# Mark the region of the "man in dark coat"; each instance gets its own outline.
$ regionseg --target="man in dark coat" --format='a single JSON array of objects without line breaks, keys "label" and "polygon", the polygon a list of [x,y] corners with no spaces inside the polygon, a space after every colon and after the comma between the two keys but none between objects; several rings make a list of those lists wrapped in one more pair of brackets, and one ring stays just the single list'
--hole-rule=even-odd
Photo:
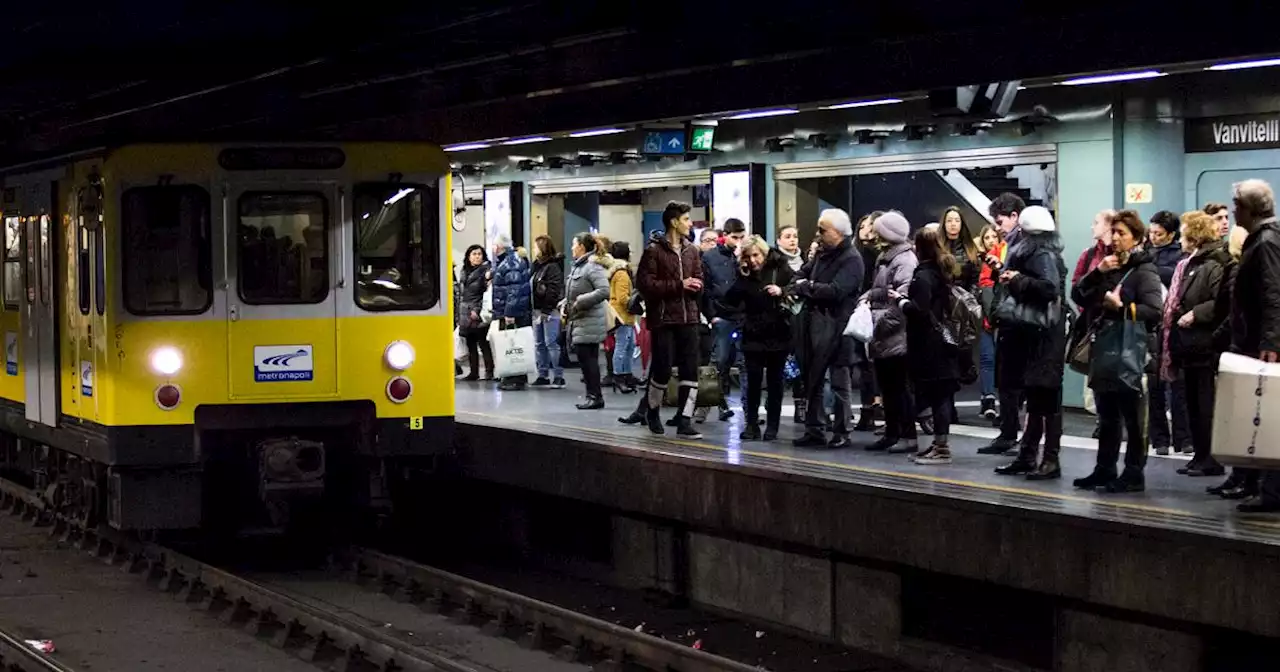
[{"label": "man in dark coat", "polygon": [[[855,309],[864,273],[861,256],[852,246],[852,223],[847,213],[838,209],[828,209],[821,213],[818,224],[821,247],[814,260],[799,271],[790,291],[805,303],[799,317],[801,338],[797,346],[797,357],[804,375],[807,404],[805,435],[793,442],[799,447],[817,447],[842,448],[851,446],[849,439],[851,404],[851,366],[854,362],[855,346],[852,337],[844,336],[843,332]],[[825,438],[825,411],[823,403],[823,380],[828,371],[836,404],[830,442]]]},{"label": "man in dark coat", "polygon": [[[502,329],[532,326],[531,274],[530,263],[515,250],[509,237],[500,234],[494,241],[494,257],[495,261],[492,280],[492,308],[494,319],[502,319]],[[505,391],[524,390],[528,383],[528,375],[505,377],[501,382],[499,388]]]},{"label": "man in dark coat", "polygon": [[[1248,356],[1255,356],[1267,363],[1280,362],[1280,229],[1275,212],[1275,195],[1269,184],[1262,180],[1250,179],[1235,185],[1233,196],[1235,220],[1248,233],[1237,269],[1231,315],[1231,351]],[[1238,505],[1238,510],[1246,513],[1280,512],[1280,471],[1265,471],[1262,476],[1260,494]]]},{"label": "man in dark coat", "polygon": [[724,297],[740,276],[736,250],[746,235],[745,225],[740,219],[728,218],[724,225],[724,241],[713,248],[702,253],[703,275],[706,283],[703,295],[703,309],[714,335],[713,358],[718,373],[722,394],[719,415],[721,421],[727,421],[733,414],[728,405],[729,392],[731,385],[731,369],[739,359],[740,350],[738,337],[741,331],[743,315],[739,307],[725,302]]}]

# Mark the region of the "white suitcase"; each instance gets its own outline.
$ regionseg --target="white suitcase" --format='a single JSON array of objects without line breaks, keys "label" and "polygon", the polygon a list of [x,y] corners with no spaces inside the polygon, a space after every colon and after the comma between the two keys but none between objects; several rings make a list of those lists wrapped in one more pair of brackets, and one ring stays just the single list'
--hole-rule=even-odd
[{"label": "white suitcase", "polygon": [[1211,453],[1224,465],[1270,469],[1280,469],[1280,364],[1268,364],[1250,357],[1227,353],[1221,356],[1217,378]]}]

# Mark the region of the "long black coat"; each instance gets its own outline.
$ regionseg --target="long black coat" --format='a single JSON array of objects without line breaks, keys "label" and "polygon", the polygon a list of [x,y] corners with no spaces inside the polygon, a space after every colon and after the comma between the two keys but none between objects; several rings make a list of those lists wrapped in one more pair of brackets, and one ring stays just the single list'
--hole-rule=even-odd
[{"label": "long black coat", "polygon": [[853,248],[849,237],[836,246],[819,251],[813,260],[797,273],[791,289],[794,295],[804,300],[804,307],[798,318],[801,322],[801,340],[795,352],[808,386],[820,385],[828,367],[853,365],[855,358],[854,338],[844,336],[843,332],[859,298],[864,271],[860,254]]},{"label": "long black coat", "polygon": [[1048,329],[1000,324],[997,333],[997,385],[1001,388],[1016,389],[1031,388],[1056,389],[1062,385],[1067,337],[1062,298],[1065,292],[1067,270],[1062,257],[1062,245],[1057,233],[1024,233],[1007,255],[1004,270],[1015,271],[1019,274],[1004,286],[1007,295],[1020,303],[1050,311],[1059,310],[1059,325]]},{"label": "long black coat", "polygon": [[743,318],[741,346],[744,352],[790,352],[792,341],[791,314],[783,306],[783,296],[772,296],[764,289],[771,284],[785,289],[790,283],[793,275],[785,259],[778,255],[771,253],[760,270],[747,275],[738,274],[736,281],[726,292],[722,300],[725,307],[734,314],[741,314]]},{"label": "long black coat", "polygon": [[[1170,296],[1167,300],[1175,302],[1169,341],[1170,354],[1175,365],[1183,368],[1216,367],[1217,355],[1213,341],[1214,331],[1227,316],[1227,312],[1218,308],[1223,282],[1229,275],[1234,263],[1223,241],[1215,241],[1205,245],[1192,256],[1184,269],[1178,296]],[[1195,315],[1191,327],[1178,326],[1179,317],[1189,312]]]},{"label": "long black coat", "polygon": [[1235,282],[1231,315],[1231,351],[1248,356],[1257,356],[1262,351],[1280,352],[1280,227],[1274,218],[1264,222],[1249,235],[1244,244]]},{"label": "long black coat", "polygon": [[914,270],[907,297],[899,303],[906,317],[907,352],[911,379],[922,389],[943,393],[955,390],[959,376],[957,356],[954,348],[946,343],[938,328],[946,322],[951,291],[950,284],[936,261],[929,260],[920,262]]}]

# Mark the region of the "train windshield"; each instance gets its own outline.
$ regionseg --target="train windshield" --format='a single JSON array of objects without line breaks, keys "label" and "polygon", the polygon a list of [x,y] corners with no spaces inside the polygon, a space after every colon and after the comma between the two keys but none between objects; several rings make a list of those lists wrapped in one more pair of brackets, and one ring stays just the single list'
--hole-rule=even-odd
[{"label": "train windshield", "polygon": [[123,291],[126,310],[137,315],[175,315],[204,313],[212,304],[210,217],[210,197],[205,189],[194,185],[141,187],[129,189],[123,194]]},{"label": "train windshield", "polygon": [[358,282],[356,301],[365,310],[420,310],[434,307],[439,299],[439,262],[438,245],[439,231],[436,188],[424,185],[373,183],[356,185],[354,202],[356,266]]},{"label": "train windshield", "polygon": [[249,304],[310,304],[325,301],[329,291],[328,230],[328,205],[324,195],[314,192],[247,192],[238,200],[239,219],[237,259],[239,292],[242,299]]}]

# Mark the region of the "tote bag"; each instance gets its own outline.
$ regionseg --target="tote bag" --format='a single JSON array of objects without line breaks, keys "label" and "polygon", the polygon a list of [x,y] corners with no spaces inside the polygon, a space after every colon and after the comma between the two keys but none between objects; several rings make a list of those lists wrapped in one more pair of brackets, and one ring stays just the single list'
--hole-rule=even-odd
[{"label": "tote bag", "polygon": [[492,334],[492,340],[494,360],[494,375],[501,378],[516,376],[537,374],[534,333],[532,327],[519,327],[521,328],[500,330]]}]

